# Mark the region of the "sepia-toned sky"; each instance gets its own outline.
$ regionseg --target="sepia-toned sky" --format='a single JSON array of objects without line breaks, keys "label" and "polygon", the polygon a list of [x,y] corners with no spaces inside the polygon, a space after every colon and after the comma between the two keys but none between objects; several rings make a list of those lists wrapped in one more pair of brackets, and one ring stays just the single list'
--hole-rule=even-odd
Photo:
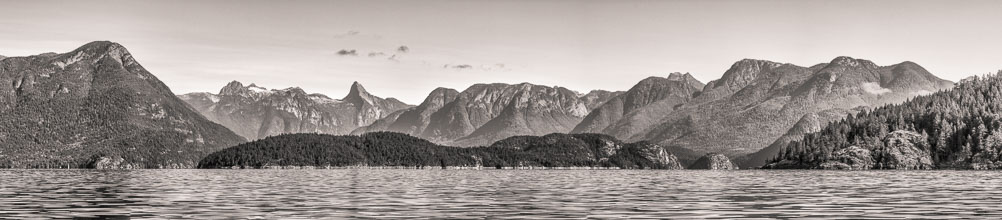
[{"label": "sepia-toned sky", "polygon": [[397,98],[416,105],[435,87],[449,87],[461,90],[475,83],[500,82],[558,85],[584,93],[592,89],[625,90],[647,76],[666,76],[672,72],[689,72],[704,83],[719,78],[732,63],[744,58],[762,59],[807,66],[825,62],[842,55],[871,60],[882,66],[912,60],[943,78],[955,81],[971,75],[1002,70],[1002,1],[987,0],[977,1],[814,1],[792,0],[758,1],[456,1],[233,1],[0,1],[0,56],[22,56],[50,52],[67,52],[90,41],[109,40],[126,46],[140,62],[178,94],[201,91],[216,92],[231,79],[275,89],[293,86],[339,98],[345,95],[352,81],[359,81],[374,95]]}]

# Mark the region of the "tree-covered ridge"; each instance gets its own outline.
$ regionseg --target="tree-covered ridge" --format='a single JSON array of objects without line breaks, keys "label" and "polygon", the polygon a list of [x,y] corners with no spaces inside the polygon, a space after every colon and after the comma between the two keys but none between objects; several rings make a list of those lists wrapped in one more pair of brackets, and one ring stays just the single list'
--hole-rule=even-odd
[{"label": "tree-covered ridge", "polygon": [[259,168],[277,166],[302,166],[327,167],[372,166],[423,167],[584,167],[613,167],[639,169],[682,169],[681,165],[673,155],[660,146],[645,142],[623,143],[606,135],[594,134],[553,134],[542,136],[518,136],[505,139],[488,146],[466,148],[443,146],[406,134],[391,132],[372,132],[358,136],[350,135],[338,136],[322,134],[291,134],[275,136],[242,144],[210,154],[199,163],[199,168]]},{"label": "tree-covered ridge", "polygon": [[997,74],[970,78],[961,82],[953,89],[915,98],[901,104],[885,106],[851,115],[844,119],[830,124],[819,132],[806,135],[802,140],[790,143],[765,168],[869,169],[999,169],[1002,165],[999,155],[1002,148],[1002,70]]}]

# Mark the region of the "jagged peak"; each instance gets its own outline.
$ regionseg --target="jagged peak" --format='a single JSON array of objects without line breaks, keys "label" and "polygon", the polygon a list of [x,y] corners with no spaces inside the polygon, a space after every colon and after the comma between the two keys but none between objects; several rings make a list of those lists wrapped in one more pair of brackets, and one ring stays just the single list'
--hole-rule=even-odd
[{"label": "jagged peak", "polygon": [[[290,87],[283,89],[280,91],[287,92],[291,92],[307,94],[305,92],[302,88],[298,87]],[[263,87],[248,86],[248,88],[254,87],[255,88],[262,88],[263,90]]]},{"label": "jagged peak", "polygon": [[669,75],[668,79],[674,81],[682,81],[694,84],[695,85],[702,85],[702,82],[701,82],[690,74],[688,72],[683,74],[678,72],[674,72]]},{"label": "jagged peak", "polygon": [[365,88],[357,81],[353,81],[352,85],[351,86],[351,90],[353,91],[364,92],[362,93],[366,92]]},{"label": "jagged peak", "polygon": [[668,78],[669,80],[678,81],[684,80],[689,74],[687,73],[683,74],[679,72],[673,72],[669,74]]},{"label": "jagged peak", "polygon": [[246,89],[241,82],[234,80],[226,84],[221,90],[220,89],[219,95],[238,95],[242,93]]},{"label": "jagged peak", "polygon": [[246,86],[242,83],[238,81],[234,80],[230,82],[220,90],[219,95],[235,95],[249,97],[259,97],[262,95],[253,95],[250,93],[259,94],[267,94],[271,92],[270,90],[264,87],[258,86],[256,84],[252,83]]},{"label": "jagged peak", "polygon": [[365,88],[359,82],[355,81],[354,81],[351,86],[348,94],[344,99],[346,100],[356,98],[360,98],[367,101],[368,102],[370,98],[371,94],[369,94]]},{"label": "jagged peak", "polygon": [[342,100],[354,103],[360,105],[364,103],[373,104],[375,97],[369,93],[367,91],[358,81],[354,81],[351,86],[348,94]]}]

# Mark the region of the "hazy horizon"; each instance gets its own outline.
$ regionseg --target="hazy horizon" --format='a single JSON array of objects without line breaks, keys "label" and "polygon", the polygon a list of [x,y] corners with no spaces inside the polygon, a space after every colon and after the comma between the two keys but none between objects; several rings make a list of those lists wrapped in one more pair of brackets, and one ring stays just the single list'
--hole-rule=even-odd
[{"label": "hazy horizon", "polygon": [[564,87],[583,93],[593,89],[626,90],[645,77],[689,72],[704,83],[718,78],[736,61],[747,58],[810,66],[843,56],[870,60],[884,66],[912,60],[942,78],[953,81],[1002,69],[1002,44],[995,43],[1002,35],[1001,1],[769,1],[321,1],[294,1],[277,4],[267,1],[106,1],[88,2],[66,1],[6,1],[0,9],[0,56],[23,56],[50,52],[65,53],[89,42],[104,40],[117,42],[128,48],[137,60],[178,94],[193,92],[216,92],[228,82],[235,80],[274,89],[294,86],[340,99],[355,80],[377,96],[395,98],[416,105],[437,86],[461,90],[475,83],[528,83]]}]

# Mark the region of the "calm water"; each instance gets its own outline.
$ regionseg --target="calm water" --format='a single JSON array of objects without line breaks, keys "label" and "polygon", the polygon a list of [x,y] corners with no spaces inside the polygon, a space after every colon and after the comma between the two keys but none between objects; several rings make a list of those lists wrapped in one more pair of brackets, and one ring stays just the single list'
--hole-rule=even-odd
[{"label": "calm water", "polygon": [[893,218],[910,217],[933,218],[1002,218],[1002,173],[981,171],[883,171],[861,172],[817,171],[682,171],[563,170],[559,171],[499,170],[156,170],[121,171],[66,170],[0,170],[0,218],[186,218],[195,219],[218,218],[252,219],[343,218],[521,218],[529,219],[550,218],[789,218],[802,217]]}]

